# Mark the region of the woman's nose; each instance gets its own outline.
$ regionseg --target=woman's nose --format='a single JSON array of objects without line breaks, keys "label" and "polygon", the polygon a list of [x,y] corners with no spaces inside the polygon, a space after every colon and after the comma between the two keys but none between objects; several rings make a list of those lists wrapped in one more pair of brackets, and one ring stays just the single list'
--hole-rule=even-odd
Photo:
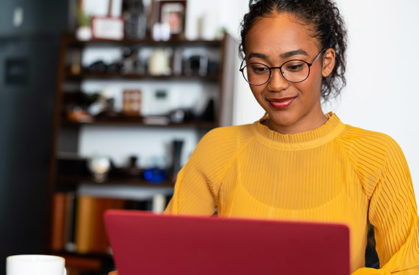
[{"label": "woman's nose", "polygon": [[272,69],[270,81],[269,80],[268,86],[271,90],[276,91],[280,91],[285,89],[289,86],[289,82],[283,77],[279,68],[274,68],[276,69]]}]

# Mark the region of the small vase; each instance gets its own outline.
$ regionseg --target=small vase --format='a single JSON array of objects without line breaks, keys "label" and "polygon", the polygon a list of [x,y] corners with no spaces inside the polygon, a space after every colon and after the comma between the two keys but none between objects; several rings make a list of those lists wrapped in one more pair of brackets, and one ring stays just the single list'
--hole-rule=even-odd
[{"label": "small vase", "polygon": [[78,40],[85,41],[90,40],[92,37],[92,35],[90,27],[86,26],[81,26],[83,27],[79,27],[76,32],[76,36]]}]

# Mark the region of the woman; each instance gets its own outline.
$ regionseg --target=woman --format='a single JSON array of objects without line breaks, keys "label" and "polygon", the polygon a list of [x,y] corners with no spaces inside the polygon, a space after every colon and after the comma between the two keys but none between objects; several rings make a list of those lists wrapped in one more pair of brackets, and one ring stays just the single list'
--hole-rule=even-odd
[{"label": "woman", "polygon": [[[419,274],[419,226],[415,197],[407,163],[400,148],[394,140],[383,134],[365,130],[343,124],[334,113],[323,114],[321,107],[321,99],[327,100],[332,96],[338,94],[345,83],[345,64],[346,34],[343,22],[335,5],[330,0],[260,0],[252,4],[242,23],[241,48],[244,57],[241,70],[256,99],[267,113],[260,121],[247,125],[219,128],[211,131],[201,140],[187,163],[179,173],[174,195],[167,208],[165,213],[212,215],[216,208],[219,215],[224,216],[331,222],[342,222],[348,224],[351,230],[351,271],[355,274]],[[369,222],[374,227],[381,270],[365,268],[365,251]]]},{"label": "woman", "polygon": [[[253,124],[215,129],[205,135],[178,176],[174,195],[167,208],[165,213],[211,215],[217,209],[218,215],[230,217],[254,217],[272,219],[347,223],[351,231],[351,272],[356,275],[367,274],[419,274],[419,224],[414,193],[408,166],[401,150],[394,140],[383,134],[365,130],[343,124],[335,114],[322,112],[321,101],[338,94],[345,84],[345,64],[346,34],[343,22],[335,5],[329,0],[260,0],[252,4],[242,23],[241,48],[244,59],[240,68],[256,99],[266,112],[265,116]],[[365,252],[369,222],[374,227],[377,251],[382,269],[365,268]]]}]

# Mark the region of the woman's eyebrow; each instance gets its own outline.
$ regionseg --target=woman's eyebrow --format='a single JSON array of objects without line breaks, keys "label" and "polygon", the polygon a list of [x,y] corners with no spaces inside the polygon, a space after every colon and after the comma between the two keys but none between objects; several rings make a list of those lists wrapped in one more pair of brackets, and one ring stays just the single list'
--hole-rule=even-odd
[{"label": "woman's eyebrow", "polygon": [[302,55],[309,56],[307,52],[301,49],[297,49],[299,50],[295,50],[287,52],[280,54],[280,57],[283,58],[287,58],[291,57],[295,55]]},{"label": "woman's eyebrow", "polygon": [[266,58],[268,57],[264,54],[260,53],[253,53],[255,52],[251,53],[247,56],[247,59],[256,58],[268,59]]},{"label": "woman's eyebrow", "polygon": [[[291,57],[295,55],[302,55],[309,56],[309,54],[305,51],[302,49],[298,49],[296,50],[295,50],[287,52],[280,54],[280,57],[285,59]],[[251,52],[247,57],[247,59],[256,58],[267,59],[267,56],[264,54],[255,52]]]}]

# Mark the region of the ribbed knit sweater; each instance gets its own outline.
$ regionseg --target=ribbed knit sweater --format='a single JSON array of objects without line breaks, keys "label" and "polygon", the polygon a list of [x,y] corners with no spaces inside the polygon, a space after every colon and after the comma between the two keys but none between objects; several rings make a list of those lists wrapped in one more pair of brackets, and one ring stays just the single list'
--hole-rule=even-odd
[{"label": "ribbed knit sweater", "polygon": [[[284,135],[271,130],[262,123],[263,119],[252,124],[218,128],[211,131],[202,138],[187,163],[178,174],[174,195],[167,208],[165,213],[209,215],[217,208],[218,215],[230,217],[257,217],[271,219],[346,223],[350,229],[350,265],[352,274],[419,274],[419,224],[414,192],[409,170],[404,156],[398,144],[389,136],[343,124],[336,115],[329,113],[329,120],[319,128],[298,134]],[[380,260],[381,270],[365,268],[365,254],[368,226],[370,222],[375,228],[376,248]]]}]

